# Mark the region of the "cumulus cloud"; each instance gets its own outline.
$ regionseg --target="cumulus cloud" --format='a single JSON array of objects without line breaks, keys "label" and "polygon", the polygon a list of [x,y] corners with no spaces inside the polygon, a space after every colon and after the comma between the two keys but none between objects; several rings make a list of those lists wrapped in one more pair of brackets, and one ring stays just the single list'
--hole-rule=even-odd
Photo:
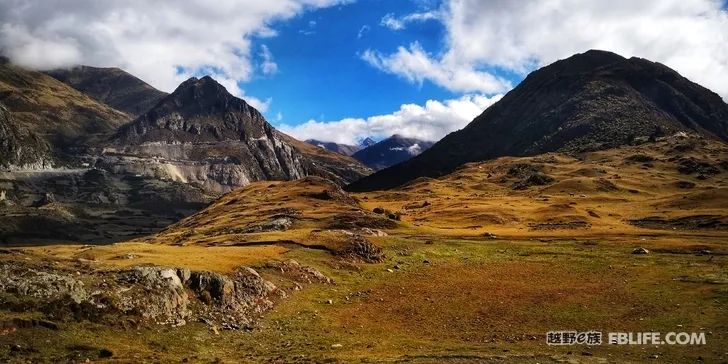
[{"label": "cumulus cloud", "polygon": [[412,13],[401,17],[395,17],[393,13],[388,13],[381,19],[380,24],[381,26],[386,27],[392,30],[400,30],[405,29],[408,23],[415,22],[422,22],[430,20],[434,20],[439,18],[439,13],[436,11],[427,11],[425,12]]},{"label": "cumulus cloud", "polygon": [[[637,56],[664,63],[689,78],[717,92],[728,100],[728,12],[719,0],[616,0],[608,1],[557,0],[491,1],[469,0],[449,0],[440,11],[439,17],[447,31],[445,51],[434,55],[426,53],[416,44],[400,48],[393,54],[382,54],[371,50],[363,54],[364,60],[376,67],[401,76],[413,82],[421,82],[426,79],[453,91],[468,91],[493,92],[495,76],[491,69],[524,74],[536,68],[590,49],[610,50],[625,56]],[[476,81],[465,82],[471,78],[462,75],[477,75]]]},{"label": "cumulus cloud", "polygon": [[450,90],[461,92],[470,92],[474,91],[491,94],[506,91],[512,87],[511,83],[507,80],[487,72],[477,70],[472,67],[464,67],[457,62],[447,59],[438,60],[427,52],[416,41],[407,48],[400,46],[395,54],[385,55],[373,50],[367,50],[361,55],[362,59],[371,65],[383,71],[400,76],[411,82],[422,84],[425,80],[429,80]]},{"label": "cumulus cloud", "polygon": [[500,99],[502,95],[497,95],[490,97],[482,95],[466,95],[459,98],[444,101],[428,100],[424,106],[415,104],[404,104],[396,111],[390,114],[372,116],[365,119],[361,118],[348,118],[336,121],[321,121],[311,120],[299,125],[279,125],[278,129],[301,140],[312,139],[348,144],[357,144],[357,141],[365,137],[388,137],[394,134],[431,141],[437,141],[449,133],[463,127],[488,107]]},{"label": "cumulus cloud", "polygon": [[[60,3],[50,0],[2,0],[0,4],[0,51],[16,63],[37,69],[48,69],[83,64],[98,66],[118,66],[143,79],[161,90],[171,91],[182,81],[195,74],[210,74],[235,95],[245,96],[236,82],[249,80],[255,69],[255,55],[251,54],[251,36],[268,37],[276,34],[268,25],[273,21],[292,17],[310,8],[332,6],[341,0],[287,0],[267,1],[245,0],[222,0],[212,3],[204,0],[159,1],[77,0]],[[270,73],[278,67],[263,61],[263,68]],[[267,102],[247,97],[251,103],[264,107]]]},{"label": "cumulus cloud", "polygon": [[269,49],[266,45],[262,45],[261,48],[260,56],[262,60],[261,66],[261,70],[263,74],[267,75],[271,75],[277,73],[278,69],[278,65],[274,62],[273,56]]}]

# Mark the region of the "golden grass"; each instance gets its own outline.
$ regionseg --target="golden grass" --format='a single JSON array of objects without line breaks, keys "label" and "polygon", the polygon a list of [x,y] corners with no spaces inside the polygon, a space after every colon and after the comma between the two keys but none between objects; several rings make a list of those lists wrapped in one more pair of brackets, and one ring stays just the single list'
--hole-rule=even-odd
[{"label": "golden grass", "polygon": [[[556,154],[473,163],[440,179],[421,179],[396,190],[354,194],[355,201],[337,193],[333,186],[316,178],[285,182],[259,182],[225,195],[205,209],[158,234],[129,243],[95,247],[65,246],[25,248],[31,259],[95,262],[98,267],[125,267],[144,263],[228,272],[241,264],[262,267],[266,261],[292,258],[319,269],[337,283],[333,285],[312,285],[295,292],[284,279],[263,268],[261,274],[289,291],[290,295],[267,314],[252,333],[226,332],[214,336],[205,325],[191,323],[181,328],[155,327],[121,330],[90,324],[68,324],[59,334],[31,331],[0,337],[0,344],[29,340],[48,343],[36,357],[57,358],[67,354],[69,344],[80,344],[111,348],[119,361],[190,361],[253,362],[342,362],[379,361],[460,362],[497,360],[504,363],[537,362],[644,362],[657,354],[661,362],[725,361],[728,342],[727,232],[725,228],[649,229],[629,224],[629,220],[654,216],[665,218],[700,215],[728,216],[728,172],[724,167],[706,180],[677,172],[677,158],[692,157],[717,165],[728,160],[728,146],[703,139],[694,150],[675,153],[668,141],[587,154],[578,159]],[[382,217],[371,212],[377,206],[402,214],[402,221],[386,231],[390,235],[370,239],[382,247],[389,259],[379,264],[348,263],[314,246],[336,247],[344,236],[330,227],[344,216]],[[550,347],[545,344],[545,332],[563,329],[614,331],[709,332],[707,346],[650,346]],[[542,172],[554,178],[553,184],[520,190],[511,188],[518,180],[507,173],[517,163],[543,165]],[[249,229],[283,215],[292,216],[293,224],[286,230],[256,232]],[[646,154],[655,160],[646,164],[627,160],[633,154]],[[639,246],[653,251],[645,256],[631,255],[632,249]],[[678,188],[676,181],[694,182],[694,188]],[[135,255],[135,259],[118,259],[127,253]],[[484,236],[486,232],[497,234],[497,240]]]},{"label": "golden grass", "polygon": [[121,243],[104,246],[74,246],[64,245],[29,248],[23,249],[40,259],[65,260],[83,260],[93,264],[98,268],[123,268],[141,265],[153,265],[188,268],[192,270],[215,271],[221,273],[228,273],[243,265],[251,265],[276,259],[290,249],[280,246],[228,247],[176,246],[147,244],[143,243]]}]

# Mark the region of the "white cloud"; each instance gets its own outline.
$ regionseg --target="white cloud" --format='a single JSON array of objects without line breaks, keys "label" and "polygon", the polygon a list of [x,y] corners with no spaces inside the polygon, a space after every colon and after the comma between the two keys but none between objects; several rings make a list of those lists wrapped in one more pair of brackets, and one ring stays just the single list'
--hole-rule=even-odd
[{"label": "white cloud", "polygon": [[[493,91],[492,74],[481,70],[497,68],[507,71],[524,74],[538,67],[589,49],[611,50],[624,56],[638,56],[663,63],[692,80],[710,88],[728,99],[728,12],[722,8],[723,2],[714,0],[617,0],[607,1],[559,0],[490,1],[472,0],[451,0],[440,9],[440,18],[447,30],[445,51],[434,55],[425,53],[419,46],[401,47],[395,53],[384,55],[371,50],[366,53],[364,59],[374,66],[416,82],[426,79],[453,91],[475,90],[488,93]],[[481,79],[463,84],[462,75],[476,75]]]},{"label": "white cloud", "polygon": [[415,143],[407,148],[408,153],[413,156],[419,155],[422,151],[422,149],[419,143]]},{"label": "white cloud", "polygon": [[428,11],[426,12],[422,12],[409,14],[398,18],[392,13],[387,14],[381,19],[380,24],[381,26],[386,27],[392,30],[400,30],[405,29],[408,23],[415,22],[422,22],[430,20],[434,20],[439,18],[439,13],[436,11]]},{"label": "white cloud", "polygon": [[368,50],[363,53],[361,58],[373,66],[383,71],[401,76],[411,82],[420,83],[429,80],[450,90],[461,92],[481,92],[490,94],[502,92],[512,88],[511,82],[487,72],[477,70],[471,67],[464,67],[458,63],[446,59],[440,60],[425,52],[418,42],[410,44],[409,48],[399,47],[396,53],[389,55],[383,55],[376,51]]},{"label": "white cloud", "polygon": [[262,45],[261,48],[260,56],[262,60],[261,66],[261,70],[264,75],[271,75],[277,73],[278,69],[278,65],[274,62],[273,56],[269,49],[266,45]]},{"label": "white cloud", "polygon": [[312,139],[348,144],[355,144],[362,138],[371,136],[384,138],[395,134],[432,141],[438,140],[447,134],[463,127],[484,110],[502,97],[499,95],[488,97],[481,95],[466,95],[457,99],[447,100],[443,102],[428,99],[424,106],[413,104],[402,105],[399,110],[391,114],[372,116],[365,119],[359,118],[350,118],[328,122],[312,120],[299,125],[279,125],[278,129],[301,140]]},{"label": "white cloud", "polygon": [[357,35],[357,39],[361,39],[364,35],[370,31],[370,27],[367,25],[363,25],[359,30]]},{"label": "white cloud", "polygon": [[[342,2],[338,0],[284,0],[268,1],[246,0],[222,0],[211,3],[205,0],[156,1],[134,0],[79,0],[60,2],[49,0],[2,0],[0,4],[0,49],[15,63],[38,69],[47,69],[83,64],[98,66],[118,66],[143,79],[161,90],[171,91],[181,82],[193,75],[201,73],[209,74],[226,86],[230,92],[239,96],[245,95],[236,82],[249,80],[255,71],[250,48],[252,36],[270,37],[276,34],[269,26],[273,21],[290,18],[310,8],[330,6]],[[250,103],[265,105],[266,101],[254,100]],[[268,71],[275,69],[269,63]]]}]

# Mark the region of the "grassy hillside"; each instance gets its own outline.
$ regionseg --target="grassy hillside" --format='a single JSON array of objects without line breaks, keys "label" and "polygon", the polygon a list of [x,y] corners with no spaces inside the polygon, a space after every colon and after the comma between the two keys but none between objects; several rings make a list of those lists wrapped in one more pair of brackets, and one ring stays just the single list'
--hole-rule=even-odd
[{"label": "grassy hillside", "polygon": [[130,121],[129,116],[87,96],[67,85],[43,73],[28,70],[6,63],[0,63],[0,102],[10,111],[14,125],[22,135],[34,135],[46,141],[51,145],[51,152],[58,156],[66,149],[83,146],[87,140],[96,136],[110,133],[120,126]]},{"label": "grassy hillside", "polygon": [[[725,361],[728,342],[728,278],[726,274],[728,226],[728,145],[696,137],[673,136],[652,143],[588,153],[575,157],[553,154],[469,164],[440,179],[420,179],[395,191],[348,194],[322,179],[310,178],[289,182],[259,182],[227,194],[202,211],[149,238],[107,246],[58,246],[2,250],[0,262],[16,261],[60,267],[89,274],[110,274],[134,265],[159,265],[228,273],[242,264],[253,268],[287,294],[249,330],[224,330],[203,322],[190,322],[180,327],[162,326],[128,316],[117,317],[115,326],[88,319],[54,319],[56,330],[37,325],[25,328],[6,329],[0,336],[0,359],[5,361],[36,360],[97,360],[102,355],[118,361],[259,362],[421,362],[586,363],[609,362],[640,363],[652,360],[668,363]],[[545,340],[547,330],[570,330],[706,332],[706,346],[547,346]],[[334,283],[295,283],[280,263],[292,259],[318,270]],[[0,309],[0,320],[50,320],[42,310]],[[361,237],[379,254],[376,259],[367,259],[351,246]],[[650,250],[646,255],[631,254],[637,246]]]}]

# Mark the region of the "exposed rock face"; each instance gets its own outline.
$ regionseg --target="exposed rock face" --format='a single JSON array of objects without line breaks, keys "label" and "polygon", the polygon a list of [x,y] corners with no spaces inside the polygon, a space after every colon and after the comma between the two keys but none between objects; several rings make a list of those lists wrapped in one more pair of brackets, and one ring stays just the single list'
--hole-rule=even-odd
[{"label": "exposed rock face", "polygon": [[[193,78],[181,84],[176,90],[131,124],[120,129],[113,141],[114,147],[106,149],[106,156],[119,158],[109,162],[116,170],[145,175],[161,176],[189,183],[195,182],[220,191],[262,180],[290,180],[313,174],[318,174],[321,163],[315,158],[311,158],[290,142],[290,138],[275,130],[254,107],[228,93],[223,86],[208,76],[200,79]],[[339,175],[336,170],[327,169],[341,180],[349,181],[364,174]]]},{"label": "exposed rock face", "polygon": [[189,308],[190,300],[176,269],[155,267],[134,267],[131,271],[122,273],[120,280],[125,287],[116,291],[120,293],[117,308],[126,313],[137,312],[145,319],[153,320],[158,323],[165,323],[180,324],[192,314]]},{"label": "exposed rock face", "polygon": [[168,94],[154,88],[148,84],[132,75],[118,68],[101,68],[85,66],[79,66],[68,69],[59,69],[45,72],[49,75],[85,94],[90,96],[99,101],[134,117],[138,116],[149,110]]},{"label": "exposed rock face", "polygon": [[356,152],[351,156],[374,170],[380,170],[408,160],[420,154],[432,146],[435,142],[426,141],[413,138],[408,138],[398,135],[394,135],[390,137]]},{"label": "exposed rock face", "polygon": [[616,54],[602,51],[589,51],[554,63],[530,74],[523,82],[461,130],[450,134],[424,153],[408,161],[365,178],[352,185],[348,189],[360,191],[390,188],[420,177],[434,177],[446,174],[467,162],[479,161],[505,156],[522,156],[554,151],[573,153],[611,148],[683,131],[728,141],[728,107],[720,96],[688,80],[664,65],[637,58],[626,59]]},{"label": "exposed rock face", "polygon": [[25,135],[21,135],[17,127],[12,120],[12,116],[4,105],[0,102],[0,167],[9,169],[16,168],[23,169],[37,167],[42,168],[45,164],[51,164],[49,146],[45,143],[36,135],[32,133]]},{"label": "exposed rock face", "polygon": [[22,266],[5,264],[7,265],[0,265],[0,292],[29,297],[46,301],[53,301],[59,299],[68,299],[78,304],[89,297],[83,283],[68,273],[62,272],[50,272],[33,269],[26,269]]}]

